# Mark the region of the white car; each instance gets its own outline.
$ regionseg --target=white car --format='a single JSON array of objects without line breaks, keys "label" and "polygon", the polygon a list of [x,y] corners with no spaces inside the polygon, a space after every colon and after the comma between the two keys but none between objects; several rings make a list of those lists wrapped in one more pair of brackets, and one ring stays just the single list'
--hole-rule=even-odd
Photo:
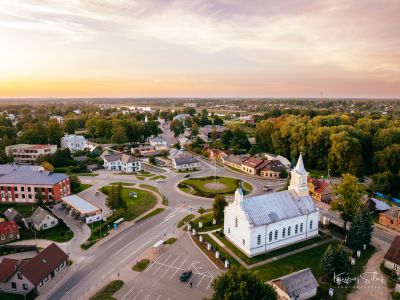
[{"label": "white car", "polygon": [[272,189],[271,185],[265,185],[263,188],[264,191],[271,191]]},{"label": "white car", "polygon": [[163,178],[159,178],[155,180],[157,183],[164,182],[164,179]]}]

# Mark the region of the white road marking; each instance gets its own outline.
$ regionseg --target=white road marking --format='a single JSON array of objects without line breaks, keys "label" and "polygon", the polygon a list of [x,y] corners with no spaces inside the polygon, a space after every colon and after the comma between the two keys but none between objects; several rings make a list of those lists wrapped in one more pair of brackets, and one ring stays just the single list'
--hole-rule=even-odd
[{"label": "white road marking", "polygon": [[151,274],[155,275],[159,270],[162,266],[165,266],[165,264],[171,256],[170,254],[165,261],[161,264],[162,263],[158,263],[161,265]]},{"label": "white road marking", "polygon": [[185,262],[186,262],[187,258],[187,256],[184,261],[182,263],[177,269],[176,267],[176,271],[171,275],[170,279],[172,279],[173,275],[174,277],[175,275],[178,271],[178,269],[179,271]]},{"label": "white road marking", "polygon": [[151,291],[145,298],[145,300],[147,300],[152,293]]},{"label": "white road marking", "polygon": [[149,268],[148,268],[144,271],[145,273],[150,270],[155,263],[157,263],[157,261],[164,255],[162,254],[156,259],[157,260],[153,262]]},{"label": "white road marking", "polygon": [[125,298],[134,288],[136,286],[133,286],[121,299],[121,300]]},{"label": "white road marking", "polygon": [[200,281],[198,282],[197,287],[199,287],[201,283],[205,276],[205,273],[203,273],[203,275]]},{"label": "white road marking", "polygon": [[159,300],[160,296],[161,298],[161,293],[157,298],[156,300]]},{"label": "white road marking", "polygon": [[132,300],[134,300],[140,295],[143,290],[142,288],[140,291]]},{"label": "white road marking", "polygon": [[161,276],[161,278],[163,278],[165,274],[169,271],[171,267],[173,267],[175,263],[179,258],[178,256],[171,264],[171,265],[167,267],[165,271]]}]

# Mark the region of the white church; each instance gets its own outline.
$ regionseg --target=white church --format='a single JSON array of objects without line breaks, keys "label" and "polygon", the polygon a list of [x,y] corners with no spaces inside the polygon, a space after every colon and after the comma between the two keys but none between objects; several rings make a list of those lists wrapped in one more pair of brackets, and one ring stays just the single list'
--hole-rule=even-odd
[{"label": "white church", "polygon": [[224,233],[227,238],[247,255],[251,257],[282,247],[314,237],[318,235],[319,210],[315,205],[312,199],[309,195],[307,180],[308,173],[304,167],[301,153],[296,166],[291,172],[291,180],[288,190],[266,194],[254,197],[244,198],[242,190],[238,188],[235,193],[234,201],[225,208],[224,215]]}]

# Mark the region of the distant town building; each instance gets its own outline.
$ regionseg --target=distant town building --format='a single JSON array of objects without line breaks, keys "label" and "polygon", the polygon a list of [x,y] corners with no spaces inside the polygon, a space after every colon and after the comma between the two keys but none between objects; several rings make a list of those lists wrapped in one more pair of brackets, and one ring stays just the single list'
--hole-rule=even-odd
[{"label": "distant town building", "polygon": [[16,210],[12,207],[4,211],[4,215],[8,221],[16,221],[14,222],[19,223],[21,222],[23,218],[21,214]]},{"label": "distant town building", "polygon": [[265,156],[267,159],[268,160],[278,160],[285,166],[286,170],[289,170],[291,167],[291,162],[286,158],[280,155],[270,154],[272,153],[266,153]]},{"label": "distant town building", "polygon": [[258,157],[250,157],[248,158],[242,162],[241,167],[241,169],[242,171],[252,175],[260,175],[260,171],[268,164],[268,161],[264,161],[264,160]]},{"label": "distant town building", "polygon": [[316,296],[317,292],[317,289],[319,285],[311,270],[307,268],[287,275],[270,281],[270,282],[275,289],[278,294],[279,299],[295,300],[301,300],[310,299]]},{"label": "distant town building", "polygon": [[104,168],[109,171],[115,170],[119,170],[128,173],[130,173],[141,170],[141,161],[138,159],[129,155],[122,153],[116,153],[118,154],[105,155],[103,159],[104,163]]},{"label": "distant town building", "polygon": [[226,129],[226,127],[218,125],[215,126],[211,125],[207,125],[202,127],[199,129],[199,137],[205,141],[206,142],[210,141],[214,139],[220,139],[222,135],[222,134]]},{"label": "distant town building", "polygon": [[35,164],[39,156],[43,156],[53,154],[57,151],[57,145],[42,145],[36,144],[38,145],[24,144],[15,144],[17,145],[6,146],[5,149],[6,154],[14,158],[15,163],[20,164]]},{"label": "distant town building", "polygon": [[60,116],[50,116],[50,119],[54,119],[59,123],[61,127],[64,127],[64,117]]},{"label": "distant town building", "polygon": [[141,147],[131,148],[131,152],[133,155],[137,155],[145,157],[154,156],[156,156],[160,155],[162,150],[155,150],[157,149],[153,146],[139,146]]},{"label": "distant town building", "polygon": [[65,149],[67,148],[71,151],[73,152],[76,151],[80,151],[84,150],[87,146],[87,142],[84,136],[71,134],[72,135],[67,135],[61,138],[61,147]]},{"label": "distant town building", "polygon": [[8,258],[3,258],[0,263],[0,291],[10,293],[26,295],[29,293],[37,294],[40,290],[45,285],[62,270],[67,266],[68,255],[63,251],[54,243],[50,245],[33,258],[26,262],[26,261]]},{"label": "distant town building", "polygon": [[333,195],[332,187],[329,181],[327,180],[321,180],[314,178],[309,178],[311,177],[307,178],[310,195],[311,196],[313,200],[323,202],[328,204],[331,202]]},{"label": "distant town building", "polygon": [[241,168],[242,162],[248,158],[249,157],[251,156],[247,155],[229,155],[231,156],[226,156],[221,158],[223,164],[224,164],[230,167],[240,170]]},{"label": "distant town building", "polygon": [[221,161],[223,157],[226,157],[230,155],[233,155],[233,151],[232,150],[228,150],[212,149],[208,149],[207,151],[209,159],[212,160],[214,160]]},{"label": "distant town building", "polygon": [[18,226],[15,221],[7,221],[3,222],[0,222],[0,244],[5,244],[12,241],[20,238],[19,234],[19,230]]},{"label": "distant town building", "polygon": [[186,118],[190,118],[191,116],[188,114],[179,114],[175,116],[174,115],[173,120],[177,120],[184,124],[185,126],[185,120]]},{"label": "distant town building", "polygon": [[36,196],[39,189],[41,190],[45,202],[60,201],[62,196],[66,196],[71,193],[69,176],[59,173],[53,173],[42,168],[32,168],[19,166],[15,168],[10,168],[11,165],[0,165],[0,202],[23,202],[34,203],[36,200]]},{"label": "distant town building", "polygon": [[160,137],[152,137],[154,138],[150,138],[149,141],[150,145],[152,146],[157,150],[164,150],[168,149],[167,145],[167,141],[164,138]]},{"label": "distant town building", "polygon": [[289,189],[284,191],[271,193],[244,199],[243,192],[240,187],[235,191],[234,201],[225,208],[224,215],[224,234],[228,240],[250,257],[254,256],[301,241],[305,240],[318,235],[319,210],[315,205],[309,194],[307,183],[308,172],[304,168],[302,156],[300,155],[295,169],[291,171],[291,178]]},{"label": "distant town building", "polygon": [[189,103],[185,103],[184,106],[190,108],[196,108],[197,107],[197,103],[193,102],[187,102]]},{"label": "distant town building", "polygon": [[400,230],[400,208],[396,206],[392,206],[388,211],[383,212],[379,214],[379,223],[392,229],[396,230]]},{"label": "distant town building", "polygon": [[272,160],[270,161],[266,161],[266,165],[260,170],[260,175],[264,177],[273,178],[280,178],[282,172],[286,171],[286,169],[284,165],[278,160]]},{"label": "distant town building", "polygon": [[199,169],[201,165],[200,161],[193,157],[188,155],[183,155],[181,156],[180,156],[172,158],[172,164],[175,169],[179,171],[186,170],[190,170]]},{"label": "distant town building", "polygon": [[384,266],[388,269],[394,272],[399,276],[400,274],[400,237],[398,234],[392,242],[384,257],[385,261],[384,262]]}]

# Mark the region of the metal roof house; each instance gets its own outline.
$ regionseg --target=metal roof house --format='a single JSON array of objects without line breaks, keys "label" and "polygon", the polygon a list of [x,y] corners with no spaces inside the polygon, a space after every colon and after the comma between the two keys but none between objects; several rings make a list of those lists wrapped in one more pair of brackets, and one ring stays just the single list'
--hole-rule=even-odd
[{"label": "metal roof house", "polygon": [[141,170],[141,161],[138,159],[132,156],[128,155],[124,153],[115,153],[117,154],[105,155],[103,159],[104,163],[104,167],[105,169],[110,171],[115,170],[115,171],[119,170],[128,173],[130,173]]},{"label": "metal roof house", "polygon": [[271,281],[270,283],[274,286],[279,296],[283,299],[292,300],[293,299],[303,300],[312,298],[316,296],[318,286],[318,282],[309,268],[307,268],[287,275]]}]

